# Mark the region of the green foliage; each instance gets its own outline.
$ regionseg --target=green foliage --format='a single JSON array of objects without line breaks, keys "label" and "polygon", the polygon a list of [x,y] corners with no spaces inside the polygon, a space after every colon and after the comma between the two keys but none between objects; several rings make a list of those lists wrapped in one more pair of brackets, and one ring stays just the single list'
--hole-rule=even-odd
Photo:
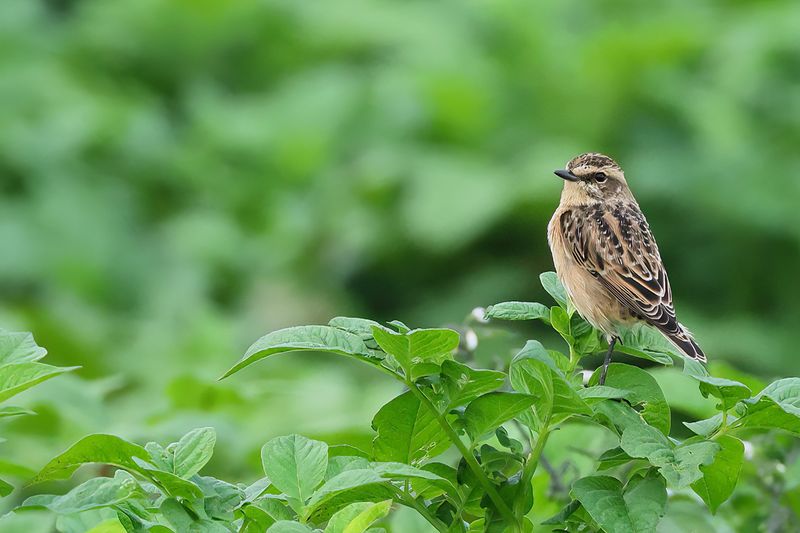
[{"label": "green foliage", "polygon": [[[39,384],[63,373],[73,371],[79,367],[57,367],[37,362],[46,356],[47,351],[36,344],[31,333],[23,332],[11,332],[0,329],[0,403],[7,400]],[[0,418],[5,418],[36,414],[32,410],[13,406],[3,406],[0,410]],[[8,496],[13,491],[13,486],[0,478],[0,497]],[[9,462],[5,465],[5,469],[14,468],[14,464]]]},{"label": "green foliage", "polygon": [[[736,495],[740,478],[747,474],[744,439],[798,434],[800,423],[800,378],[778,379],[753,397],[751,389],[734,379],[712,377],[687,366],[686,373],[699,396],[713,396],[718,413],[708,421],[686,423],[697,435],[685,437],[672,433],[672,410],[656,378],[646,370],[620,361],[610,365],[605,385],[598,384],[597,371],[584,383],[581,370],[595,354],[584,339],[599,336],[574,317],[555,278],[550,273],[541,279],[559,303],[544,313],[541,304],[500,304],[489,309],[487,316],[539,320],[545,315],[567,344],[570,355],[548,350],[537,341],[529,341],[510,363],[507,371],[473,368],[453,359],[460,342],[458,332],[448,329],[410,329],[398,321],[385,326],[372,321],[339,317],[326,326],[295,327],[269,334],[256,342],[226,376],[233,374],[268,356],[302,350],[322,351],[357,359],[395,379],[407,389],[380,408],[373,421],[374,441],[370,452],[295,435],[273,438],[261,448],[264,477],[250,485],[234,484],[199,474],[215,452],[216,432],[210,428],[195,429],[167,447],[151,442],[141,446],[112,435],[86,436],[42,468],[33,481],[68,478],[81,464],[102,463],[118,468],[112,477],[92,477],[63,495],[34,494],[17,507],[17,514],[42,508],[69,521],[135,532],[199,531],[365,533],[384,523],[392,508],[406,507],[441,533],[528,532],[549,526],[574,531],[655,533],[662,523],[679,523],[694,512],[699,520],[708,520]],[[558,493],[545,494],[538,488],[544,476],[556,482],[554,467],[540,468],[559,453],[577,463],[580,452],[547,445],[551,439],[585,428],[598,433],[592,440],[604,444]],[[665,356],[682,359],[644,330],[632,336],[645,342],[622,353],[655,360]],[[707,506],[707,512],[685,506],[685,496],[692,490]]]}]

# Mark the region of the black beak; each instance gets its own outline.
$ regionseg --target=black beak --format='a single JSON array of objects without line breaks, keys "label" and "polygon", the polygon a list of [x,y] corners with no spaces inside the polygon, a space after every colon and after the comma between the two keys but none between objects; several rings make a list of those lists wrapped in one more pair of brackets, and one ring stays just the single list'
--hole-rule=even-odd
[{"label": "black beak", "polygon": [[554,171],[555,175],[565,180],[574,182],[579,181],[579,178],[567,170],[563,170],[559,169]]}]

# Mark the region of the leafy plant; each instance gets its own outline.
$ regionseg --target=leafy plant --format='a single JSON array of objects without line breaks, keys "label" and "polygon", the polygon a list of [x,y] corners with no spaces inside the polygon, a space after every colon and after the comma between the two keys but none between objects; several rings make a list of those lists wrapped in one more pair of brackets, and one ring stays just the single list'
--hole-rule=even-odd
[{"label": "leafy plant", "polygon": [[[558,304],[549,308],[539,303],[507,302],[487,308],[487,319],[540,320],[558,332],[568,346],[567,353],[547,349],[538,341],[528,341],[505,369],[476,369],[455,359],[460,343],[459,333],[450,329],[412,329],[398,321],[384,325],[367,319],[338,317],[323,325],[295,327],[270,333],[259,339],[223,377],[227,377],[267,357],[291,351],[312,350],[345,356],[362,362],[400,382],[405,390],[378,410],[373,420],[375,435],[370,451],[347,445],[332,446],[297,435],[276,438],[263,445],[261,456],[265,477],[246,487],[199,475],[212,454],[216,435],[211,428],[197,429],[165,448],[151,442],[143,447],[109,435],[89,435],[44,467],[34,481],[68,477],[83,463],[106,463],[120,468],[113,477],[91,479],[62,496],[36,495],[25,501],[19,509],[45,508],[66,517],[92,511],[129,531],[350,532],[377,531],[372,525],[387,515],[394,504],[411,508],[439,532],[529,532],[543,527],[568,531],[654,532],[670,505],[682,506],[686,495],[694,492],[713,514],[733,493],[744,464],[745,444],[743,438],[774,430],[800,436],[800,378],[779,379],[756,394],[742,382],[708,375],[703,367],[684,360],[684,374],[696,382],[702,394],[715,399],[716,415],[684,424],[691,434],[683,439],[675,435],[670,405],[652,373],[628,363],[611,363],[605,385],[598,385],[598,373],[581,370],[589,357],[603,351],[601,336],[573,311],[554,273],[545,273],[541,282]],[[608,446],[555,497],[545,501],[535,479],[542,468],[552,470],[544,454],[551,436],[585,427],[601,433]],[[668,366],[678,357],[658,333],[639,326],[625,333],[620,353]],[[559,500],[564,508],[548,518],[540,514]]]},{"label": "leafy plant", "polygon": [[[37,345],[31,333],[25,332],[11,332],[4,330],[0,330],[0,402],[4,402],[14,396],[62,373],[71,371],[79,367],[58,367],[38,362],[48,354],[45,349]],[[0,418],[5,419],[11,417],[34,414],[31,410],[13,406],[3,406],[0,410]],[[4,497],[11,493],[13,486],[0,478],[0,497]],[[12,471],[19,466],[7,461],[3,461],[4,472]]]}]

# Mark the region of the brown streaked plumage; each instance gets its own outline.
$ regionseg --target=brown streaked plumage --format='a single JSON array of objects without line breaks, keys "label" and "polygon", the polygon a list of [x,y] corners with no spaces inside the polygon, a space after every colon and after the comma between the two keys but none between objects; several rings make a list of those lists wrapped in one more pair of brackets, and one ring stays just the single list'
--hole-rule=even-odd
[{"label": "brown streaked plumage", "polygon": [[576,309],[584,318],[607,335],[610,347],[601,377],[602,381],[621,326],[643,321],[655,327],[686,356],[704,362],[706,357],[689,332],[677,320],[673,305],[671,287],[656,244],[647,222],[629,188],[621,167],[610,157],[597,153],[587,153],[572,159],[564,170],[555,171],[565,181],[560,204],[548,225],[548,238],[556,270]]}]

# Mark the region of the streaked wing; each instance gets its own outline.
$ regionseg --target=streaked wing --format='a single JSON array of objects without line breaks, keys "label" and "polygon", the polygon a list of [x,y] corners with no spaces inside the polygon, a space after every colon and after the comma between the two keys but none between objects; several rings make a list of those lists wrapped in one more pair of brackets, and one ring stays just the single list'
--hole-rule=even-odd
[{"label": "streaked wing", "polygon": [[570,210],[563,213],[561,219],[561,230],[574,258],[578,264],[589,271],[631,313],[668,334],[678,334],[681,330],[675,315],[670,284],[656,244],[645,218],[636,206],[616,206],[607,208],[599,205],[579,210]]}]

